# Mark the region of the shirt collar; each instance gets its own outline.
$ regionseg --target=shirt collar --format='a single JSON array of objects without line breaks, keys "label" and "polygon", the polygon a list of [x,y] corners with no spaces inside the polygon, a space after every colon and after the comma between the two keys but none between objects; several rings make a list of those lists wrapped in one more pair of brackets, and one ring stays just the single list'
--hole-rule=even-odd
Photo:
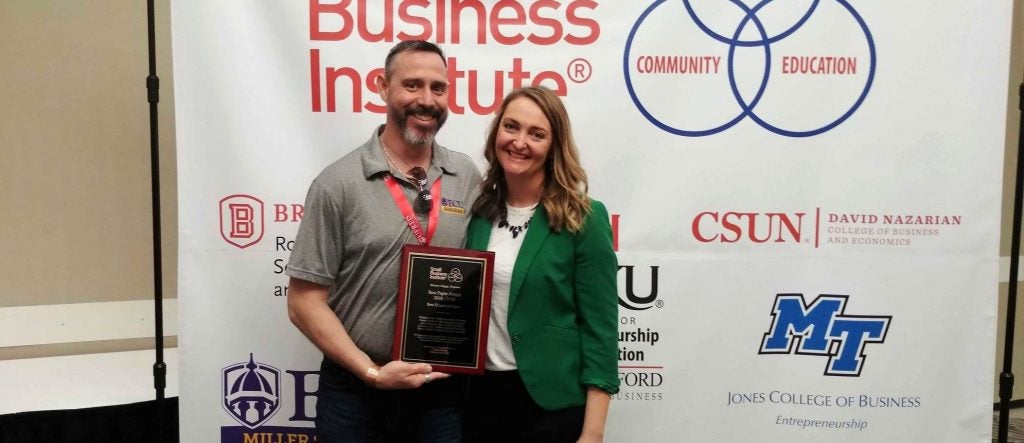
[{"label": "shirt collar", "polygon": [[[383,132],[384,125],[380,125],[373,130],[368,141],[364,144],[361,156],[362,165],[365,179],[369,179],[379,174],[391,172],[391,168],[385,156],[381,145],[379,135]],[[441,174],[448,175],[458,175],[458,171],[451,159],[448,150],[440,146],[435,142],[432,146],[432,157],[431,164],[427,172],[428,178],[432,181]]]}]

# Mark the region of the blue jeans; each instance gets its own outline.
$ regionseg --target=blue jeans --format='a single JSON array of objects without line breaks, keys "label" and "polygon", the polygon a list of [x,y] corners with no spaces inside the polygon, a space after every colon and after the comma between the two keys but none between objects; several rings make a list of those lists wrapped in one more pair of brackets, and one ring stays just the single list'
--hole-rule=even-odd
[{"label": "blue jeans", "polygon": [[436,381],[414,390],[380,390],[368,387],[356,377],[346,372],[342,374],[321,375],[317,408],[316,427],[319,443],[460,443],[462,439],[462,423],[461,404],[464,399],[463,381],[460,376]]}]

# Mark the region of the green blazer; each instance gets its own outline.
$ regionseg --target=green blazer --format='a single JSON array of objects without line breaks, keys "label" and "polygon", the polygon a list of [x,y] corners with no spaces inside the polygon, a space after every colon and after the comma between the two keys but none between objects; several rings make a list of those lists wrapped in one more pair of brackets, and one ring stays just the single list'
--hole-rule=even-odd
[{"label": "green blazer", "polygon": [[[538,205],[515,262],[511,279],[507,323],[518,370],[531,397],[542,409],[553,410],[585,404],[587,386],[593,386],[613,394],[618,391],[617,363],[617,261],[612,245],[612,237],[607,210],[599,201],[591,200],[591,211],[579,233],[573,234],[564,229],[557,233],[550,230],[544,206]],[[467,236],[467,249],[487,250],[493,223],[474,215],[469,226]]]}]

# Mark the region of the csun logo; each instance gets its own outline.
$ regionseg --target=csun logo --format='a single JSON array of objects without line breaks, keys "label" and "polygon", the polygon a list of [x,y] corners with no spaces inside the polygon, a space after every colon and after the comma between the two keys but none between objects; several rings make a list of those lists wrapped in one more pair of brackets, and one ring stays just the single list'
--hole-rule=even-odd
[{"label": "csun logo", "polygon": [[777,294],[772,313],[773,320],[768,332],[764,335],[759,354],[801,354],[825,356],[830,357],[823,374],[829,376],[860,376],[866,357],[865,346],[869,343],[883,343],[893,316],[844,315],[848,299],[846,295],[820,295],[809,304],[805,303],[803,294]]}]

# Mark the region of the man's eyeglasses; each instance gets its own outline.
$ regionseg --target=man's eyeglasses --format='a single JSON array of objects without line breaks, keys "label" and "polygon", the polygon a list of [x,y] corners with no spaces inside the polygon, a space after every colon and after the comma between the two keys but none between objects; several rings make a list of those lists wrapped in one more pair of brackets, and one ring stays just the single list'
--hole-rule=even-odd
[{"label": "man's eyeglasses", "polygon": [[432,197],[427,186],[427,175],[425,170],[421,167],[417,166],[410,169],[407,173],[407,177],[413,181],[417,187],[419,191],[417,198],[414,205],[414,209],[417,213],[424,214],[428,213],[431,209]]}]

